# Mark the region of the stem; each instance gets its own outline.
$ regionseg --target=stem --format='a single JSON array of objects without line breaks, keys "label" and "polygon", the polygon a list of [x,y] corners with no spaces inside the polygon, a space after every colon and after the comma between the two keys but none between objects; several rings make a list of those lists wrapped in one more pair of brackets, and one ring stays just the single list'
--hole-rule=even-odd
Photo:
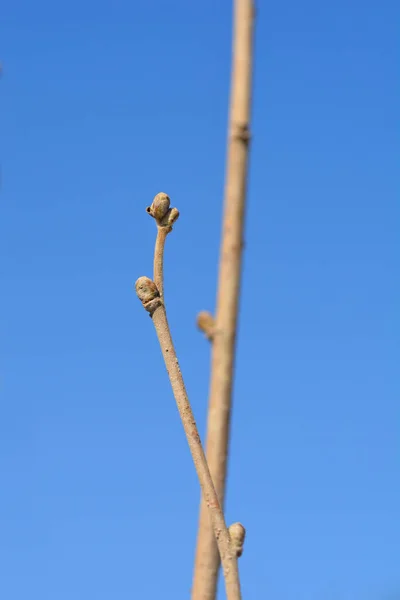
[{"label": "stem", "polygon": [[154,271],[154,281],[158,289],[161,298],[164,298],[163,271],[163,262],[165,242],[167,236],[171,228],[164,226],[157,225],[157,235],[155,244],[154,259],[153,267]]},{"label": "stem", "polygon": [[[242,257],[247,175],[251,91],[254,6],[252,0],[234,0],[234,25],[233,60],[227,165],[225,191],[224,214],[215,323],[212,340],[212,360],[206,445],[208,463],[220,502],[224,505],[232,398],[232,392]],[[199,527],[192,592],[192,600],[214,600],[216,595],[219,560],[218,553],[206,506],[202,500],[200,510]]]},{"label": "stem", "polygon": [[232,547],[229,534],[203,449],[195,420],[186,391],[170,332],[164,304],[160,303],[151,316],[154,324],[173,391],[189,446],[202,490],[204,500],[212,526],[213,534],[216,540],[223,568],[227,596],[228,600],[241,600],[241,595],[237,559],[236,553]]}]

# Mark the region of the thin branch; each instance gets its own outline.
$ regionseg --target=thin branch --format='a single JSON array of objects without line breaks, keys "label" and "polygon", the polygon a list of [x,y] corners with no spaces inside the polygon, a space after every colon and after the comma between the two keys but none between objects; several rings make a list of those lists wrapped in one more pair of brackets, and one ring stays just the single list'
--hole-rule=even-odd
[{"label": "thin branch", "polygon": [[[232,529],[232,541],[226,525],[223,513],[213,483],[194,417],[185,387],[172,339],[167,319],[164,301],[155,282],[146,277],[140,277],[136,283],[136,292],[144,307],[150,314],[154,324],[174,395],[197,473],[217,544],[223,568],[227,598],[231,600],[241,600],[240,584],[237,561],[239,555],[236,530]],[[147,210],[156,220],[157,224],[159,241],[156,245],[155,252],[163,255],[166,236],[172,229],[172,224],[179,217],[179,212],[175,209],[169,209],[169,197],[164,195],[168,200],[165,204],[165,210],[157,212],[157,206],[156,199],[162,195],[159,194]],[[154,256],[154,278],[163,290],[163,256]]]},{"label": "thin branch", "polygon": [[167,194],[160,192],[154,197],[152,204],[145,210],[156,220],[157,226],[157,234],[154,253],[153,271],[154,273],[154,281],[162,299],[164,295],[163,274],[163,264],[165,241],[168,234],[172,229],[172,224],[176,221],[179,216],[179,211],[175,208],[170,209],[170,199]]},{"label": "thin branch", "polygon": [[[234,0],[233,64],[232,73],[227,165],[224,206],[224,213],[215,323],[212,339],[212,360],[206,444],[207,459],[218,496],[222,506],[224,502],[227,468],[236,336],[242,257],[248,157],[251,91],[254,6],[252,0]],[[199,525],[192,593],[192,600],[214,600],[216,596],[219,558],[206,506],[201,502]]]}]

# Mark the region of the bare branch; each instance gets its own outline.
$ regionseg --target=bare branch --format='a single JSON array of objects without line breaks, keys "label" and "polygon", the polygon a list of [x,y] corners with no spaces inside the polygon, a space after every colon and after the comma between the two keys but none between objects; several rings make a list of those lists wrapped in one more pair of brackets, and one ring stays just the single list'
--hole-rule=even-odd
[{"label": "bare branch", "polygon": [[[206,444],[207,458],[216,490],[222,506],[224,501],[227,468],[236,336],[242,257],[248,157],[252,67],[253,28],[254,12],[253,0],[234,0],[233,66],[232,73],[228,147],[223,226],[215,322],[212,338],[212,360]],[[219,558],[206,506],[201,502],[199,525],[192,593],[192,600],[214,600],[216,596]]]},{"label": "bare branch", "polygon": [[237,541],[232,542],[214,486],[184,383],[171,335],[167,318],[163,296],[160,292],[163,288],[163,255],[166,236],[172,229],[172,224],[177,218],[179,214],[177,210],[169,208],[169,197],[168,202],[168,208],[164,202],[165,213],[157,212],[158,206],[154,199],[152,206],[146,210],[156,219],[158,232],[155,250],[154,265],[154,281],[146,277],[140,277],[135,284],[136,292],[144,307],[150,314],[153,321],[172,388],[199,480],[218,549],[223,569],[227,596],[228,600],[241,600],[240,584],[237,561],[238,553]]}]

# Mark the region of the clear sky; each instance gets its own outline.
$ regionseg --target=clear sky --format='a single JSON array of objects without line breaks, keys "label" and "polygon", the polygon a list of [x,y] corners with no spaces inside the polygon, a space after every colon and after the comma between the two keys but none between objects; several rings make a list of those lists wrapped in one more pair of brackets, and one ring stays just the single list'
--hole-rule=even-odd
[{"label": "clear sky", "polygon": [[[4,73],[0,80],[1,250],[0,463],[0,596],[6,600],[181,600],[189,598],[200,492],[152,325],[132,288],[138,275],[151,275],[155,226],[144,210],[158,191],[167,191],[182,214],[166,246],[166,298],[173,335],[200,431],[205,432],[210,347],[194,327],[197,311],[214,308],[223,190],[231,43],[231,3],[220,0],[82,1],[4,0],[1,11],[0,52]],[[258,2],[251,167],[226,520],[244,522],[249,535],[240,565],[245,600],[392,600],[400,597],[399,381],[396,371],[400,329],[395,307],[399,300],[398,114],[398,5],[395,1]]]}]

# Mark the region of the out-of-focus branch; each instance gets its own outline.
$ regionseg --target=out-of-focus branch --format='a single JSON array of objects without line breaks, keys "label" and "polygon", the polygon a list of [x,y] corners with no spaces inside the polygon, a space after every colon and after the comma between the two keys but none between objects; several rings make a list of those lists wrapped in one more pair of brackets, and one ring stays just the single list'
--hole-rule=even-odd
[{"label": "out-of-focus branch", "polygon": [[[224,506],[225,486],[226,480],[235,350],[241,271],[247,175],[252,77],[254,0],[234,0],[233,68],[232,73],[227,164],[222,238],[215,322],[212,334],[212,361],[206,445],[207,458],[213,480],[221,505]],[[192,600],[215,600],[219,565],[219,556],[206,505],[202,500],[201,504],[192,593]]]}]

